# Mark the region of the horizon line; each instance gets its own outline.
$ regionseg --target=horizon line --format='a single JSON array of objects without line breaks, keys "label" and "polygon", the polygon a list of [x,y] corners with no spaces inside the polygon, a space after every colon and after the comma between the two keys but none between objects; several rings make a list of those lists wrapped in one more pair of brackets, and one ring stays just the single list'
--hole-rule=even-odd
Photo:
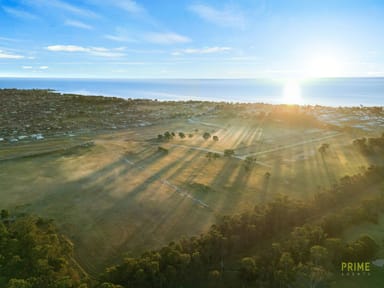
[{"label": "horizon line", "polygon": [[379,76],[335,76],[313,77],[257,77],[206,77],[202,78],[194,77],[179,77],[181,78],[173,77],[161,77],[163,78],[151,77],[146,78],[144,77],[115,77],[117,78],[109,77],[78,77],[56,76],[42,76],[38,77],[18,76],[0,76],[0,79],[44,79],[83,80],[257,80],[261,79],[266,80],[295,80],[299,81],[329,79],[347,79],[362,78],[371,79],[384,78],[384,74]]}]

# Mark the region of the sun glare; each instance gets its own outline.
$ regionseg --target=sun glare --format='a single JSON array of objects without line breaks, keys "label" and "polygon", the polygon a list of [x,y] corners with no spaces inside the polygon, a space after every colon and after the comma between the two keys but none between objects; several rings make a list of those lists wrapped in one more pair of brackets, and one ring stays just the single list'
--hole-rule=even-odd
[{"label": "sun glare", "polygon": [[295,80],[289,80],[284,83],[283,90],[283,103],[288,104],[302,104],[301,89],[299,81]]},{"label": "sun glare", "polygon": [[340,58],[334,55],[324,54],[320,54],[322,55],[317,55],[312,58],[309,62],[308,64],[307,71],[309,77],[334,77],[341,76],[343,72],[343,67],[342,62]]}]

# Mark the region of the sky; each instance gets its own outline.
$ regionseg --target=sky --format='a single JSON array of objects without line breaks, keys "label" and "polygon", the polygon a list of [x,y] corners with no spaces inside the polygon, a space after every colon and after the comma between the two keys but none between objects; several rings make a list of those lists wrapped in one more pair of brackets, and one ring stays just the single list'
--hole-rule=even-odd
[{"label": "sky", "polygon": [[235,1],[143,0],[0,0],[0,77],[58,77],[81,78],[296,78],[319,77],[384,77],[384,0],[241,0]]}]

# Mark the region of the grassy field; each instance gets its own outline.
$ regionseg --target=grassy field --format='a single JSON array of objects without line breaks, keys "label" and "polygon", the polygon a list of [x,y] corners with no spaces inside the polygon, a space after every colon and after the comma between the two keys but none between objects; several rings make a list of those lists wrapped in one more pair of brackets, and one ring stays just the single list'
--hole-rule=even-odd
[{"label": "grassy field", "polygon": [[[0,158],[5,159],[16,156],[14,160],[0,161],[0,197],[3,208],[16,209],[55,219],[62,232],[75,243],[76,258],[87,271],[95,273],[107,265],[115,263],[126,252],[136,255],[145,249],[158,247],[183,236],[196,235],[204,231],[221,215],[237,213],[252,208],[255,204],[266,202],[280,193],[302,199],[311,199],[317,191],[331,186],[342,176],[358,173],[371,162],[350,145],[357,135],[318,127],[272,121],[260,121],[221,117],[217,116],[170,121],[144,127],[129,128],[108,133],[96,133],[73,137],[53,137],[40,142],[13,145],[5,144],[0,147]],[[222,154],[225,149],[235,149],[235,156],[208,160],[206,152],[216,152]],[[175,131],[176,135],[172,141],[158,143],[155,138],[166,131]],[[257,157],[251,169],[244,169],[244,159],[248,156]],[[204,140],[202,135],[205,131],[219,137],[219,141]],[[330,145],[326,153],[322,154],[317,150],[323,142]],[[94,146],[75,148],[88,141],[93,141]],[[176,132],[182,132],[193,136],[180,139]],[[167,154],[158,151],[158,145],[168,150]]]}]

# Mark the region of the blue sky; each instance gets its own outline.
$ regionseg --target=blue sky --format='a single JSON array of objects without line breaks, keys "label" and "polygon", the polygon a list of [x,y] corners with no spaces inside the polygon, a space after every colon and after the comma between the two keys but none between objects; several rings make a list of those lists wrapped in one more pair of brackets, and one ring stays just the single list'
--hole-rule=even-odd
[{"label": "blue sky", "polygon": [[384,38],[382,32],[384,25],[384,0],[261,0],[218,1],[156,0],[84,0],[80,1],[60,0],[0,0],[0,77],[76,77],[121,78],[289,78],[351,76],[384,76]]}]

